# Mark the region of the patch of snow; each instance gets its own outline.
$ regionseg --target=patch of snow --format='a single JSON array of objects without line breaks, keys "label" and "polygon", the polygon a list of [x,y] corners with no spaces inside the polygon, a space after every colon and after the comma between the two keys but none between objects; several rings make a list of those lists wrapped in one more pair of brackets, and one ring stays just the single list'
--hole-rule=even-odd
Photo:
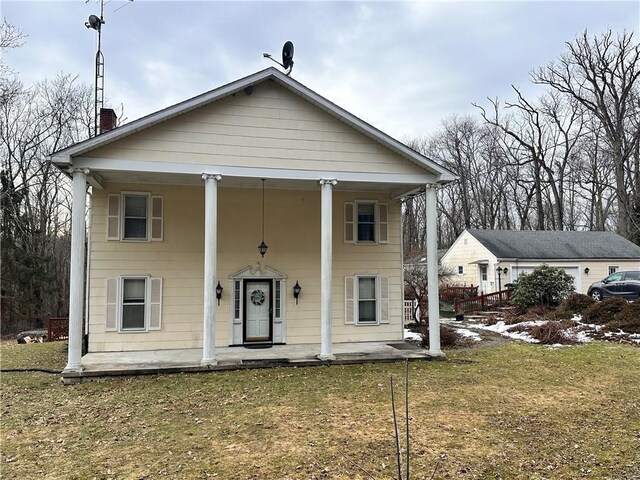
[{"label": "patch of snow", "polygon": [[596,331],[600,331],[603,327],[603,325],[584,323],[582,321],[582,317],[579,315],[573,315],[575,316],[571,319],[576,321],[577,325],[591,329]]},{"label": "patch of snow", "polygon": [[588,332],[582,331],[578,331],[574,332],[566,332],[572,334],[577,342],[582,343],[588,343],[592,341],[592,339],[589,335]]},{"label": "patch of snow", "polygon": [[404,331],[404,340],[409,340],[420,341],[423,339],[422,338],[421,334],[414,332],[410,331],[410,330],[405,328]]},{"label": "patch of snow", "polygon": [[462,337],[471,339],[474,341],[481,341],[481,338],[479,334],[470,330],[462,328],[456,328],[456,332]]},{"label": "patch of snow", "polygon": [[547,321],[542,320],[540,321],[532,321],[522,322],[517,324],[507,325],[504,321],[500,321],[493,325],[479,325],[475,328],[478,328],[495,332],[507,337],[527,342],[528,343],[539,343],[539,341],[527,333],[525,332],[509,331],[510,328],[518,326],[528,326],[532,327],[545,324]]}]

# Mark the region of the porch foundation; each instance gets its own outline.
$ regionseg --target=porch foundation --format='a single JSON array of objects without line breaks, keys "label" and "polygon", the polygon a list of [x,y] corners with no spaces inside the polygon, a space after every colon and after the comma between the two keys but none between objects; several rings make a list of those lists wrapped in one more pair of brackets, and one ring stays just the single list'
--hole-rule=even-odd
[{"label": "porch foundation", "polygon": [[338,343],[333,345],[334,360],[319,360],[320,344],[278,345],[262,350],[249,349],[242,347],[218,347],[216,354],[216,365],[201,365],[201,349],[186,349],[120,352],[103,352],[89,353],[82,358],[83,369],[77,372],[65,371],[62,375],[62,383],[69,384],[103,377],[160,374],[191,372],[203,372],[292,366],[296,367],[307,366],[340,365],[425,360],[440,358],[439,354],[433,357],[426,349],[404,342],[391,343],[383,342],[359,342],[355,343]]}]

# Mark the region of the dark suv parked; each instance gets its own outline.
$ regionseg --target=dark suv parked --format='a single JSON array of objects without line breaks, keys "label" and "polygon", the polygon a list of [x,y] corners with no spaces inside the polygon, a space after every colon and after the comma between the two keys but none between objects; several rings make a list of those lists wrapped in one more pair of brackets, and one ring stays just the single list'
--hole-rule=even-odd
[{"label": "dark suv parked", "polygon": [[640,271],[620,271],[610,275],[601,281],[593,283],[589,288],[587,294],[598,301],[608,297],[619,296],[630,300],[640,298]]}]

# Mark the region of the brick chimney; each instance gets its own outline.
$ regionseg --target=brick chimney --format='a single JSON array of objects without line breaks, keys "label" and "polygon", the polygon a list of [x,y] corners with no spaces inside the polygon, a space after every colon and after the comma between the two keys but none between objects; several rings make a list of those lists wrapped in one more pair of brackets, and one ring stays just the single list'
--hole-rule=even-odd
[{"label": "brick chimney", "polygon": [[117,117],[114,110],[109,108],[101,108],[100,113],[99,130],[100,134],[105,133],[115,128],[116,128]]}]

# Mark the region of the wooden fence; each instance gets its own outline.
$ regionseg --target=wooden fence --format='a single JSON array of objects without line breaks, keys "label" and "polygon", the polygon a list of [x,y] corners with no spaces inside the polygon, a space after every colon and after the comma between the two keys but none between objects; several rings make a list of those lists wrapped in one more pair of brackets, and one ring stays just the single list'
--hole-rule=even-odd
[{"label": "wooden fence", "polygon": [[449,302],[452,300],[468,298],[477,296],[478,292],[478,286],[456,286],[444,285],[439,288],[439,294],[440,300]]},{"label": "wooden fence", "polygon": [[465,299],[456,299],[454,302],[454,313],[468,313],[476,311],[482,311],[494,307],[504,305],[509,303],[511,292],[509,289],[500,291]]},{"label": "wooden fence", "polygon": [[68,317],[54,317],[48,319],[48,330],[47,341],[62,340],[68,339],[69,331],[69,321]]}]

